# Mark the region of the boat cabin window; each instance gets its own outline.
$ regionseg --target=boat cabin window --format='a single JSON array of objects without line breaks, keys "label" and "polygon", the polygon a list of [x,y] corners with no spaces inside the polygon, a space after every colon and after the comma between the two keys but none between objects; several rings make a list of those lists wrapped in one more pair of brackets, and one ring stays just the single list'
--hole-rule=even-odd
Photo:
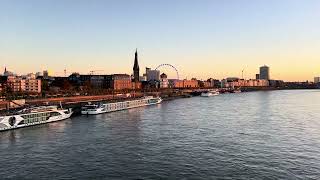
[{"label": "boat cabin window", "polygon": [[56,112],[50,112],[50,116],[53,117],[53,116],[57,116],[62,115],[60,113]]},{"label": "boat cabin window", "polygon": [[95,105],[88,105],[84,107],[82,108],[84,109],[96,109],[98,107]]}]

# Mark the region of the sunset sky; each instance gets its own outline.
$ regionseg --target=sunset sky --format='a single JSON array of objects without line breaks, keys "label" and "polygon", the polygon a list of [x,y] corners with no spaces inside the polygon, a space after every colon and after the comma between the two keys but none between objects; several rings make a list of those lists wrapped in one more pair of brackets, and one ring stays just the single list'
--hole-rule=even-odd
[{"label": "sunset sky", "polygon": [[[102,70],[99,74],[126,73],[131,74],[135,49],[138,48],[140,68],[142,72],[146,66],[154,68],[163,63],[168,63],[176,66],[179,70],[181,78],[192,78],[205,79],[211,77],[220,79],[230,76],[240,76],[243,68],[245,78],[254,78],[260,66],[266,64],[271,68],[271,79],[283,79],[287,81],[300,80],[312,80],[314,76],[320,76],[320,0],[188,0],[26,0],[0,0],[0,65],[20,74],[48,69],[58,75],[62,75],[65,68],[69,72],[89,73],[90,70]],[[165,68],[169,76],[174,76],[170,69]]]}]

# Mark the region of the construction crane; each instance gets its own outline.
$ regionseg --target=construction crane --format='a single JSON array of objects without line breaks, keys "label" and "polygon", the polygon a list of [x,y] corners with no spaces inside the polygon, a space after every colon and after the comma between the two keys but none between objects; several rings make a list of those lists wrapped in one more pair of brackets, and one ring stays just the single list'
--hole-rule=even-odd
[{"label": "construction crane", "polygon": [[89,75],[93,75],[97,72],[102,71],[104,70],[91,70],[89,73]]}]

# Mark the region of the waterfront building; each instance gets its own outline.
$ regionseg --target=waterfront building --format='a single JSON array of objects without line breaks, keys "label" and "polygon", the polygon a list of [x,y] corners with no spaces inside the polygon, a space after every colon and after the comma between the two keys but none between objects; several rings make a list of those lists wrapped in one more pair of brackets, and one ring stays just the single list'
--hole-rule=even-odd
[{"label": "waterfront building", "polygon": [[[134,87],[132,86],[133,82],[131,80],[131,76],[127,74],[122,74],[102,75],[81,75],[78,73],[72,73],[68,78],[70,82],[73,86],[87,87],[90,86],[91,88],[106,89],[122,90],[125,89],[133,89]],[[139,81],[134,83],[135,86],[140,87],[141,87],[141,82],[140,84]]]},{"label": "waterfront building", "polygon": [[265,65],[263,66],[261,66],[260,69],[259,79],[270,80],[269,67]]},{"label": "waterfront building", "polygon": [[[127,74],[113,74],[112,77],[111,88],[115,90],[132,89],[131,76]],[[138,80],[137,83],[139,82]]]},{"label": "waterfront building", "polygon": [[288,88],[289,89],[313,89],[318,88],[317,84],[316,84],[312,82],[312,83],[308,81],[304,81],[306,82],[286,82],[284,83],[284,87]]},{"label": "waterfront building", "polygon": [[[47,87],[51,89],[50,90],[54,91],[58,91],[62,89],[65,90],[71,89],[72,87],[72,85],[69,80],[69,77],[63,77],[59,76],[59,77],[56,76],[52,78],[55,80],[51,81],[50,82],[50,87]],[[45,81],[47,80],[43,80],[43,82]],[[49,81],[45,82],[48,83],[48,82]]]},{"label": "waterfront building", "polygon": [[9,90],[13,92],[21,92],[36,93],[40,93],[41,91],[41,80],[36,78],[35,75],[36,74],[29,74],[25,76],[17,76],[13,75],[7,76],[7,80],[6,85]]},{"label": "waterfront building", "polygon": [[239,80],[229,81],[224,81],[223,85],[225,85],[223,86],[227,88],[244,87],[268,87],[269,85],[269,81],[264,79],[249,79],[251,80],[237,79]]},{"label": "waterfront building", "polygon": [[147,89],[151,88],[152,89],[159,88],[160,86],[160,81],[152,80],[148,81],[146,81],[142,82],[142,87],[143,89]]},{"label": "waterfront building", "polygon": [[8,89],[10,90],[8,91],[15,92],[21,92],[25,90],[25,81],[20,77],[12,75],[8,76],[6,77],[8,77],[7,82],[6,84]]},{"label": "waterfront building", "polygon": [[260,74],[256,74],[256,78],[254,79],[260,79]]},{"label": "waterfront building", "polygon": [[[211,88],[212,86],[211,87],[211,82],[209,81],[198,80],[198,86],[202,88]],[[196,80],[195,78],[194,80]]]},{"label": "waterfront building", "polygon": [[317,83],[315,84],[320,83],[320,77],[314,77],[314,83]]},{"label": "waterfront building", "polygon": [[221,86],[221,82],[219,80],[211,78],[210,78],[206,81],[210,83],[210,87],[220,87]]},{"label": "waterfront building", "polygon": [[285,85],[284,81],[282,80],[269,80],[269,86],[274,87],[284,87]]},{"label": "waterfront building", "polygon": [[131,89],[141,89],[142,87],[142,82],[141,81],[139,82],[133,82],[135,81],[131,82]]},{"label": "waterfront building", "polygon": [[167,78],[167,75],[163,73],[160,75],[160,88],[168,88],[169,86],[169,82]]},{"label": "waterfront building", "polygon": [[[202,87],[204,87],[204,88],[210,88],[213,87],[212,84],[210,81],[200,81],[203,85]],[[201,87],[201,86],[200,87]]]},{"label": "waterfront building", "polygon": [[191,80],[177,80],[173,81],[174,85],[174,88],[195,88],[199,87],[199,84],[197,80],[193,79]]},{"label": "waterfront building", "polygon": [[23,77],[25,86],[25,91],[28,92],[40,93],[41,91],[41,80],[36,78],[35,74],[31,73],[32,74],[29,74],[25,77]]},{"label": "waterfront building", "polygon": [[220,86],[221,84],[221,87],[226,87],[227,81],[226,79],[222,79],[221,82]]},{"label": "waterfront building", "polygon": [[108,87],[108,83],[111,79],[111,76],[109,75],[92,75],[90,76],[89,77],[89,81],[91,86],[97,88],[104,88]]},{"label": "waterfront building", "polygon": [[[89,88],[89,87],[101,89],[104,88],[111,88],[112,76],[113,75],[81,75],[78,73],[72,73],[68,78],[69,82],[74,86],[79,87],[85,87]],[[54,81],[61,81],[54,84],[58,84],[62,85],[64,80],[64,78],[60,78],[56,77],[58,78]]]}]

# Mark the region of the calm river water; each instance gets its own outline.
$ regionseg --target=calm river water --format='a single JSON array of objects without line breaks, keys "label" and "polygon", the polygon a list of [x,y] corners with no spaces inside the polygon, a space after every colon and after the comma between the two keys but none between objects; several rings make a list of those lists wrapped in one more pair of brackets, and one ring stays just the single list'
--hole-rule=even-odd
[{"label": "calm river water", "polygon": [[0,133],[0,179],[223,179],[320,179],[320,90],[296,90],[294,91],[276,91],[233,94],[226,94],[209,98],[196,97],[165,102],[159,105],[139,108],[95,116],[80,116],[59,122]]}]

